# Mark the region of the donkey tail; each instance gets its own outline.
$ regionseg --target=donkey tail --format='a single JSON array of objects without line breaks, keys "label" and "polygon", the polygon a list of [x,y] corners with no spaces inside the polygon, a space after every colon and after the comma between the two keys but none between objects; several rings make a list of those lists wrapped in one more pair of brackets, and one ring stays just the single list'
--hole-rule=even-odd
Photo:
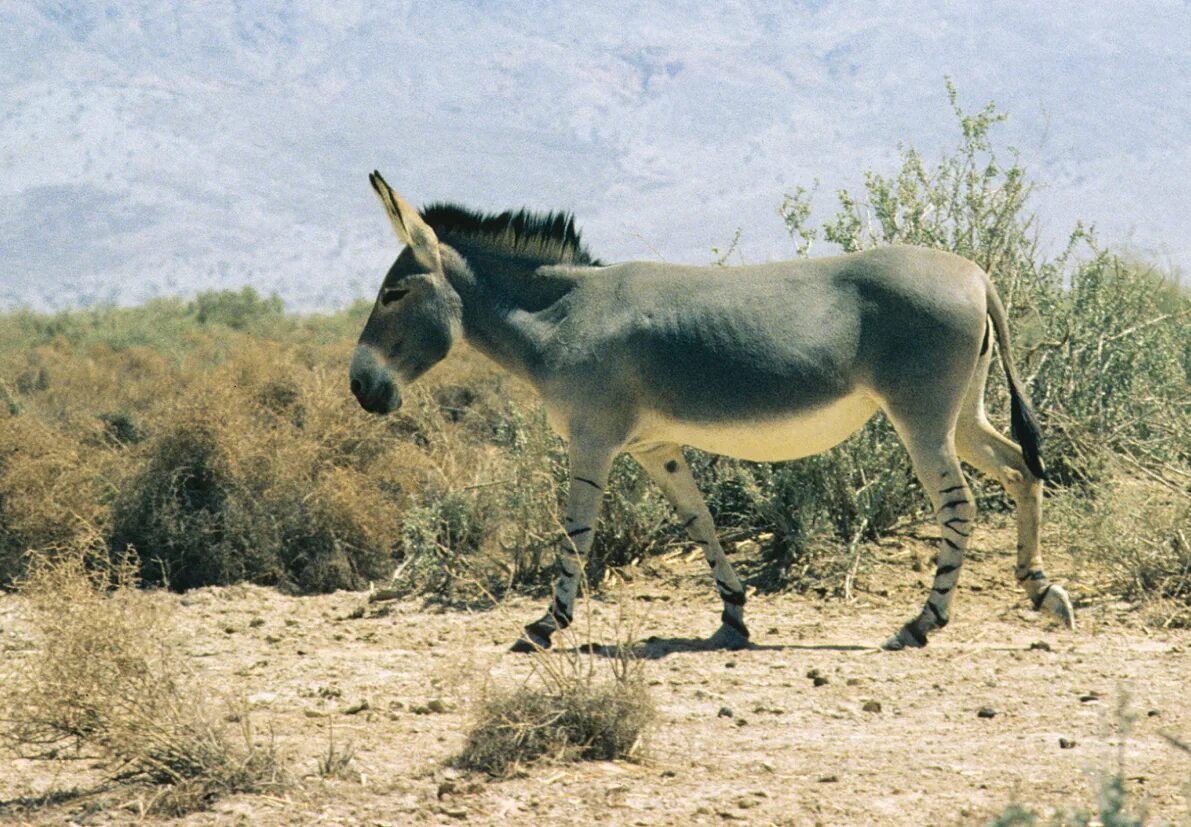
[{"label": "donkey tail", "polygon": [[1041,458],[1041,433],[1036,416],[1028,398],[1025,394],[1012,357],[1011,344],[1005,309],[995,288],[986,275],[987,312],[995,331],[1002,364],[1008,383],[1011,400],[1011,433],[1020,446],[1026,463],[1031,472],[1040,479],[1046,479],[1045,468]]}]

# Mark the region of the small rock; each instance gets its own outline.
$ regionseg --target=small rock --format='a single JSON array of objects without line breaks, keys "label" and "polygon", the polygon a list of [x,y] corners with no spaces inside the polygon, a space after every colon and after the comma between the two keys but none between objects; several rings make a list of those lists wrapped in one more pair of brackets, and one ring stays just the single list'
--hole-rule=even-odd
[{"label": "small rock", "polygon": [[820,687],[828,684],[829,680],[826,676],[822,675],[816,675],[812,680],[814,687]]},{"label": "small rock", "polygon": [[258,628],[265,625],[265,619],[258,617],[253,617],[249,622],[248,626],[251,628]]},{"label": "small rock", "polygon": [[426,705],[427,709],[432,713],[441,714],[449,712],[454,709],[454,705],[441,699],[432,699]]},{"label": "small rock", "polygon": [[862,707],[862,711],[872,713],[878,713],[882,712],[882,706],[880,702],[875,700],[869,700],[864,703]]},{"label": "small rock", "polygon": [[461,807],[447,807],[445,806],[441,808],[441,812],[445,815],[452,818],[465,819],[468,815],[468,809]]},{"label": "small rock", "polygon": [[351,705],[342,710],[344,715],[354,715],[367,710],[370,709],[370,704],[366,699]]},{"label": "small rock", "polygon": [[1090,694],[1081,695],[1079,698],[1080,701],[1084,703],[1096,702],[1100,699],[1098,694],[1094,693],[1088,693]]},{"label": "small rock", "polygon": [[727,661],[724,665],[724,667],[729,669],[733,668],[737,665],[735,661]]},{"label": "small rock", "polygon": [[743,718],[735,719],[735,726],[742,727],[747,725],[747,720]]},{"label": "small rock", "polygon": [[730,707],[724,706],[719,709],[717,716],[718,717],[730,718],[733,717],[733,711]]},{"label": "small rock", "polygon": [[822,675],[822,674],[818,668],[810,668],[806,673],[806,677],[813,680],[813,679]]},{"label": "small rock", "polygon": [[1069,739],[1060,737],[1059,740],[1059,744],[1060,748],[1065,750],[1074,748],[1076,745],[1076,741]]},{"label": "small rock", "polygon": [[1161,714],[1160,710],[1156,709],[1150,709],[1147,713],[1147,717],[1159,717]]},{"label": "small rock", "polygon": [[835,783],[839,781],[838,775],[834,774],[830,774],[822,776],[817,779],[819,783]]},{"label": "small rock", "polygon": [[741,809],[750,809],[756,807],[759,803],[756,799],[747,797],[741,797],[737,802],[737,807]]},{"label": "small rock", "polygon": [[847,686],[857,686],[862,683],[862,679],[857,677],[848,677],[845,682]]},{"label": "small rock", "polygon": [[437,798],[441,800],[446,796],[457,792],[458,788],[454,781],[446,780],[439,783],[437,789]]},{"label": "small rock", "polygon": [[989,707],[981,707],[977,712],[977,717],[982,718],[990,719],[996,716],[997,712],[993,709]]},{"label": "small rock", "polygon": [[1030,644],[1029,650],[1035,650],[1049,652],[1053,651],[1051,646],[1046,641],[1038,641]]}]

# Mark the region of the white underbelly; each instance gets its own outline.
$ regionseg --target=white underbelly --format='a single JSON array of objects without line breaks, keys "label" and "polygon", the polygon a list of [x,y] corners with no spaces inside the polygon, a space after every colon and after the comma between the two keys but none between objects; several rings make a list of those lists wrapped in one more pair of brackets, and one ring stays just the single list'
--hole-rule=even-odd
[{"label": "white underbelly", "polygon": [[856,392],[820,408],[794,415],[731,423],[700,423],[678,420],[652,412],[642,414],[629,447],[665,442],[686,445],[714,453],[754,461],[777,461],[795,459],[820,453],[838,444],[864,425],[878,409],[876,401],[866,393]]}]

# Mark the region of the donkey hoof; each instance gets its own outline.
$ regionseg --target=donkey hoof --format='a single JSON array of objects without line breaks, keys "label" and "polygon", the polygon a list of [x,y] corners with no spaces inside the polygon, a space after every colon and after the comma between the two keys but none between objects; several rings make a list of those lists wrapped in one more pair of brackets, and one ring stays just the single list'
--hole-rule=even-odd
[{"label": "donkey hoof", "polygon": [[908,624],[900,629],[896,634],[885,641],[880,648],[886,651],[900,651],[905,649],[922,648],[926,646],[927,642],[925,635],[917,634]]},{"label": "donkey hoof", "polygon": [[510,651],[514,653],[531,653],[548,649],[551,647],[551,641],[548,636],[544,636],[533,631],[531,627],[526,627],[522,636],[510,647]]},{"label": "donkey hoof", "polygon": [[723,624],[707,641],[710,648],[734,651],[745,649],[749,644],[749,635],[747,631],[742,632],[738,629],[728,624]]},{"label": "donkey hoof", "polygon": [[1040,605],[1039,609],[1053,616],[1066,626],[1070,631],[1075,629],[1075,620],[1074,611],[1068,595],[1063,587],[1051,584]]}]

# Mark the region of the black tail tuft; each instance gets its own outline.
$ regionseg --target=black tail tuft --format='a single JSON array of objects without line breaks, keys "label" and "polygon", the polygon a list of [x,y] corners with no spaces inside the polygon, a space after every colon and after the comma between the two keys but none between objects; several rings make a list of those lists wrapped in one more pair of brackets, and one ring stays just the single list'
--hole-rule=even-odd
[{"label": "black tail tuft", "polygon": [[1041,457],[1041,432],[1035,415],[1030,407],[1022,398],[1015,384],[1010,379],[1011,411],[1011,429],[1014,439],[1020,444],[1025,462],[1032,473],[1040,479],[1046,480],[1046,472]]}]

